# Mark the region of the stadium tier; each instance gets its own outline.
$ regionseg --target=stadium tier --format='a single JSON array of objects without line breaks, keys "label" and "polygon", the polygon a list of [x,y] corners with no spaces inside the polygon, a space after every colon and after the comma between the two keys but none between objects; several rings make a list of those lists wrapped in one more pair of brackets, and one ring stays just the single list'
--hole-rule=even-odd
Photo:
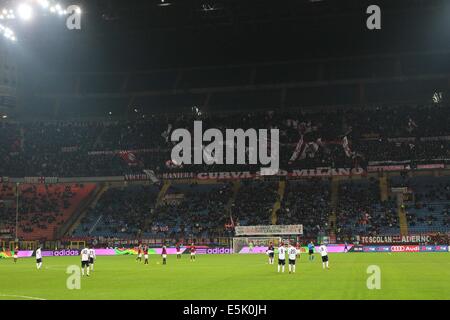
[{"label": "stadium tier", "polygon": [[[353,179],[340,177],[336,178],[308,178],[296,180],[266,181],[247,179],[229,182],[200,181],[188,183],[176,180],[162,184],[97,185],[93,183],[81,185],[55,184],[20,185],[20,197],[18,215],[18,238],[24,240],[55,240],[59,238],[88,239],[165,239],[170,242],[182,239],[196,239],[204,243],[212,242],[217,238],[233,236],[233,226],[268,225],[272,224],[285,225],[303,224],[305,239],[334,235],[340,241],[352,241],[358,236],[397,235],[401,232],[396,194],[387,189],[388,198],[383,201],[379,178],[358,177]],[[449,230],[450,190],[450,178],[427,176],[407,178],[392,176],[388,182],[390,188],[397,185],[408,186],[413,196],[404,200],[409,234],[446,234]],[[15,185],[3,183],[0,205],[2,238],[14,237],[15,229],[16,205]]]},{"label": "stadium tier", "polygon": [[[231,114],[195,114],[176,116],[154,115],[148,119],[130,121],[104,122],[89,121],[83,122],[0,122],[1,161],[0,176],[11,177],[40,176],[68,177],[113,176],[135,173],[141,173],[145,168],[160,172],[169,171],[217,171],[218,165],[167,168],[167,161],[171,159],[171,151],[174,143],[169,139],[175,128],[189,128],[193,133],[193,120],[204,121],[204,132],[209,128],[227,128],[234,127],[246,130],[254,126],[260,128],[276,128],[280,130],[280,168],[285,169],[296,169],[326,167],[349,167],[396,163],[421,164],[447,164],[450,158],[449,154],[450,144],[449,135],[450,109],[447,105],[414,107],[378,108],[371,110],[353,110],[325,113],[306,113],[299,111],[267,111]],[[225,167],[227,171],[249,170],[257,166],[234,165]]]}]

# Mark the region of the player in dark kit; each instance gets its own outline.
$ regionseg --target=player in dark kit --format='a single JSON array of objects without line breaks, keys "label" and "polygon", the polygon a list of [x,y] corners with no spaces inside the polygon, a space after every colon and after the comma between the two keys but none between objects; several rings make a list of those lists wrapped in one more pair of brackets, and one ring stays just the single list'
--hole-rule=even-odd
[{"label": "player in dark kit", "polygon": [[138,255],[136,259],[136,262],[139,262],[137,261],[141,262],[142,258],[142,247],[140,244],[137,250],[138,251]]},{"label": "player in dark kit", "polygon": [[167,264],[166,263],[167,257],[167,251],[166,246],[163,246],[162,251],[163,265]]},{"label": "player in dark kit", "polygon": [[180,244],[178,244],[176,245],[177,259],[181,259],[181,249]]},{"label": "player in dark kit", "polygon": [[149,259],[148,252],[148,246],[145,246],[143,251],[144,253],[144,264],[148,264],[148,257]]},{"label": "player in dark kit", "polygon": [[274,257],[275,249],[272,242],[270,242],[267,252],[267,253],[269,257],[269,264],[273,264],[274,262]]},{"label": "player in dark kit", "polygon": [[194,244],[192,244],[190,250],[190,258],[191,262],[196,260],[196,249]]},{"label": "player in dark kit", "polygon": [[315,248],[313,242],[311,241],[308,245],[309,261],[313,261],[314,259],[314,250]]}]

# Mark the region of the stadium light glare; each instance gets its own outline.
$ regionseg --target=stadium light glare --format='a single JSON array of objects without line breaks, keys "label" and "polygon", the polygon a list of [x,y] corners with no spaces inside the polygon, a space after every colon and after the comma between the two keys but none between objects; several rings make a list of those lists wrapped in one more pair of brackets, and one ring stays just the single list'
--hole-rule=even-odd
[{"label": "stadium light glare", "polygon": [[7,39],[15,42],[17,39],[15,35],[13,30],[8,27],[4,26],[5,25],[0,24],[0,35],[2,35]]},{"label": "stadium light glare", "polygon": [[0,20],[10,20],[15,18],[14,14],[12,10],[3,9],[0,13]]},{"label": "stadium light glare", "polygon": [[166,0],[161,0],[161,2],[157,5],[161,7],[165,6],[169,6],[172,4],[169,2],[164,1]]},{"label": "stadium light glare", "polygon": [[33,16],[33,10],[31,6],[25,3],[23,3],[19,5],[17,11],[18,14],[21,19],[26,21],[30,20]]},{"label": "stadium light glare", "polygon": [[50,4],[48,0],[38,0],[38,2],[42,7],[46,9],[47,8],[48,8]]}]

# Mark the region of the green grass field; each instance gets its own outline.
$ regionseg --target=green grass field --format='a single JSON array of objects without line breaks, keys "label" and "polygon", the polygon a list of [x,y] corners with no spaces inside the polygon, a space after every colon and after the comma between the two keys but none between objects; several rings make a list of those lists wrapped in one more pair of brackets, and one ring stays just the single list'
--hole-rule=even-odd
[{"label": "green grass field", "polygon": [[[79,265],[79,257],[63,257],[45,258],[42,270],[36,270],[34,259],[20,259],[16,265],[12,259],[0,259],[0,299],[175,299],[332,299],[450,299],[450,255],[446,253],[350,253],[346,254],[330,254],[330,270],[323,270],[319,254],[313,262],[309,262],[306,255],[302,255],[297,264],[297,274],[288,274],[287,271],[283,274],[276,272],[276,265],[268,265],[266,255],[199,255],[196,262],[191,263],[185,254],[180,261],[174,256],[169,256],[167,265],[162,265],[160,256],[150,256],[150,265],[136,263],[133,256],[98,257],[94,271],[89,278],[81,278],[81,290],[69,290],[66,286],[67,277],[66,268],[73,264]],[[369,265],[378,265],[381,270],[381,290],[368,290],[366,284],[369,275],[366,271]]]}]

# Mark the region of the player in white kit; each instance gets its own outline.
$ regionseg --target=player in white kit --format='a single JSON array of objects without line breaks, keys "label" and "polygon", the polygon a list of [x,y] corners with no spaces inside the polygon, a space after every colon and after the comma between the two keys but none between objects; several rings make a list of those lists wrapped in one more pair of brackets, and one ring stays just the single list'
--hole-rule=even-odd
[{"label": "player in white kit", "polygon": [[278,249],[278,272],[280,272],[280,266],[284,274],[285,266],[285,262],[286,248],[285,248],[282,243]]},{"label": "player in white kit", "polygon": [[319,251],[321,255],[322,259],[323,268],[324,270],[326,266],[327,269],[329,269],[328,254],[327,248],[325,244],[322,243],[320,247],[319,246]]},{"label": "player in white kit", "polygon": [[288,249],[289,263],[289,267],[288,265],[289,271],[289,273],[295,273],[296,265],[296,259],[298,254],[298,250],[291,244],[290,244]]},{"label": "player in white kit", "polygon": [[89,251],[89,264],[91,271],[94,271],[94,265],[96,258],[96,254],[94,249],[92,247]]},{"label": "player in white kit", "polygon": [[81,268],[82,276],[84,276],[86,269],[86,273],[88,277],[89,275],[89,259],[90,251],[87,247],[81,250]]},{"label": "player in white kit", "polygon": [[37,269],[41,269],[42,265],[42,256],[41,247],[38,247],[36,250],[36,254],[35,252],[36,258],[36,263]]}]

